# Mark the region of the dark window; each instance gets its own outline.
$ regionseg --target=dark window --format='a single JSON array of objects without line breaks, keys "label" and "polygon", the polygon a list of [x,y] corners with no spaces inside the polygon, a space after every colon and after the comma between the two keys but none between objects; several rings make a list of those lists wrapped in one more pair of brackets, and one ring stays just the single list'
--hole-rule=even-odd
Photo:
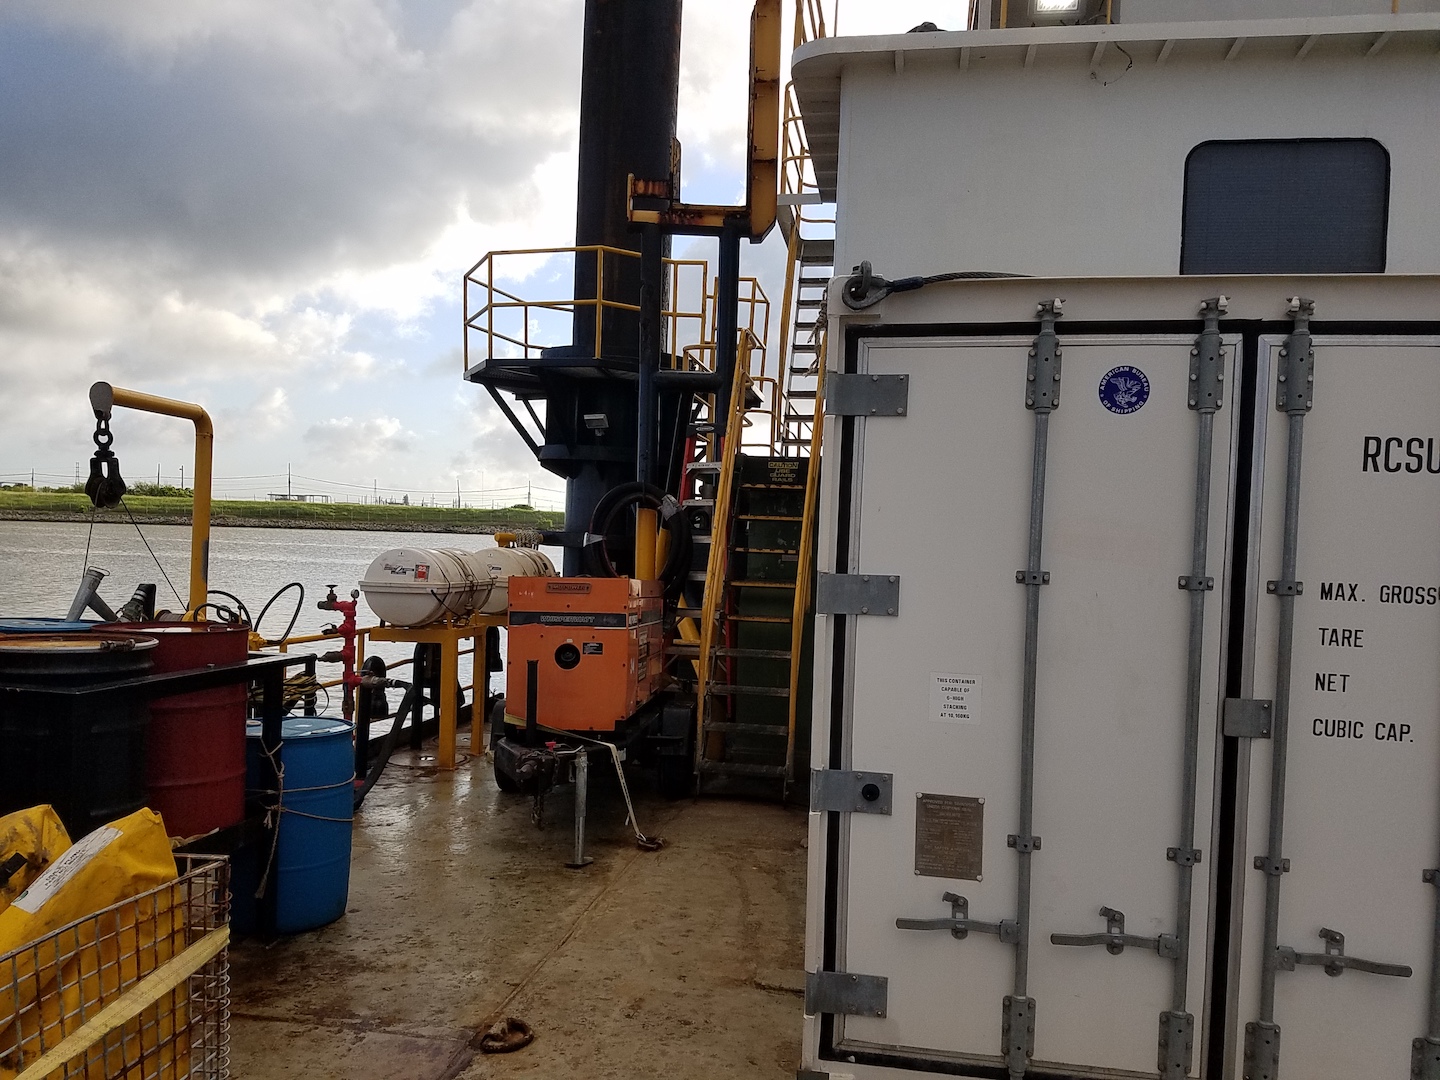
[{"label": "dark window", "polygon": [[1181,274],[1379,273],[1385,270],[1390,158],[1383,146],[1371,139],[1206,142],[1193,149],[1186,163],[1181,262]]}]

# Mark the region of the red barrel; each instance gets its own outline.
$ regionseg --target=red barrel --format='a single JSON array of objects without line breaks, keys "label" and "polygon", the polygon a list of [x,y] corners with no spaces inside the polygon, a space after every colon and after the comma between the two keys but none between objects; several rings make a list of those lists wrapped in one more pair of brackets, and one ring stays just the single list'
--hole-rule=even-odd
[{"label": "red barrel", "polygon": [[[149,807],[161,814],[170,836],[191,837],[240,823],[244,815],[246,764],[246,685],[241,684],[151,701],[147,749],[147,797]],[[243,662],[248,656],[248,629],[209,623],[149,623],[133,627],[159,642],[153,655],[153,673],[161,674]]]}]

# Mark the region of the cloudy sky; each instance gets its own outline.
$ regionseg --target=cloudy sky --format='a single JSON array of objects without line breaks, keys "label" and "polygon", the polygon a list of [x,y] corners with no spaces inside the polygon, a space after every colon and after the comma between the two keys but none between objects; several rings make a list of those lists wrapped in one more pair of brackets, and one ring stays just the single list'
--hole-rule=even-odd
[{"label": "cloudy sky", "polygon": [[[260,495],[297,474],[296,490],[392,494],[464,489],[466,503],[506,501],[529,482],[538,505],[559,505],[561,481],[539,469],[481,389],[461,382],[461,277],[486,250],[572,244],[582,0],[9,0],[0,7],[0,354],[0,481],[68,482],[91,451],[87,387],[96,379],[203,403],[215,417],[217,494]],[[742,192],[749,4],[739,0],[686,0],[680,114],[688,199],[737,202]],[[192,440],[188,424],[130,413],[116,420],[116,448],[128,478],[189,477]],[[964,17],[957,0],[895,0],[882,8],[841,0],[842,32],[899,32],[927,18],[952,27]],[[777,299],[783,279],[783,252],[774,236],[744,263]],[[569,272],[533,259],[512,268],[522,293],[537,294]],[[699,242],[675,253],[706,255]]]}]

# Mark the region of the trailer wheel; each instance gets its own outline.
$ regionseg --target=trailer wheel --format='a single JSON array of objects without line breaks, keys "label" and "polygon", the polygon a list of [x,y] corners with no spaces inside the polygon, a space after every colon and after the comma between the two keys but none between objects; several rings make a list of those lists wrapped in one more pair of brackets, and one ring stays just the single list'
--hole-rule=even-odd
[{"label": "trailer wheel", "polygon": [[[499,738],[507,734],[507,726],[505,722],[505,699],[502,695],[495,700],[491,708],[489,717],[490,731],[490,744],[493,749]],[[497,785],[502,792],[508,794],[525,794],[527,785],[506,773],[500,766],[498,758],[492,755],[494,777]]]}]

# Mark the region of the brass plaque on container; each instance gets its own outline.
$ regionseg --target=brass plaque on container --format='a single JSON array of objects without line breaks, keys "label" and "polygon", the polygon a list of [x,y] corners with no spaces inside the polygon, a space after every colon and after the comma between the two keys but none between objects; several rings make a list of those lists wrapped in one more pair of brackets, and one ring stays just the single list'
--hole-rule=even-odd
[{"label": "brass plaque on container", "polygon": [[982,881],[983,820],[984,799],[938,794],[921,793],[916,795],[916,816],[914,868],[917,875],[951,879]]}]

